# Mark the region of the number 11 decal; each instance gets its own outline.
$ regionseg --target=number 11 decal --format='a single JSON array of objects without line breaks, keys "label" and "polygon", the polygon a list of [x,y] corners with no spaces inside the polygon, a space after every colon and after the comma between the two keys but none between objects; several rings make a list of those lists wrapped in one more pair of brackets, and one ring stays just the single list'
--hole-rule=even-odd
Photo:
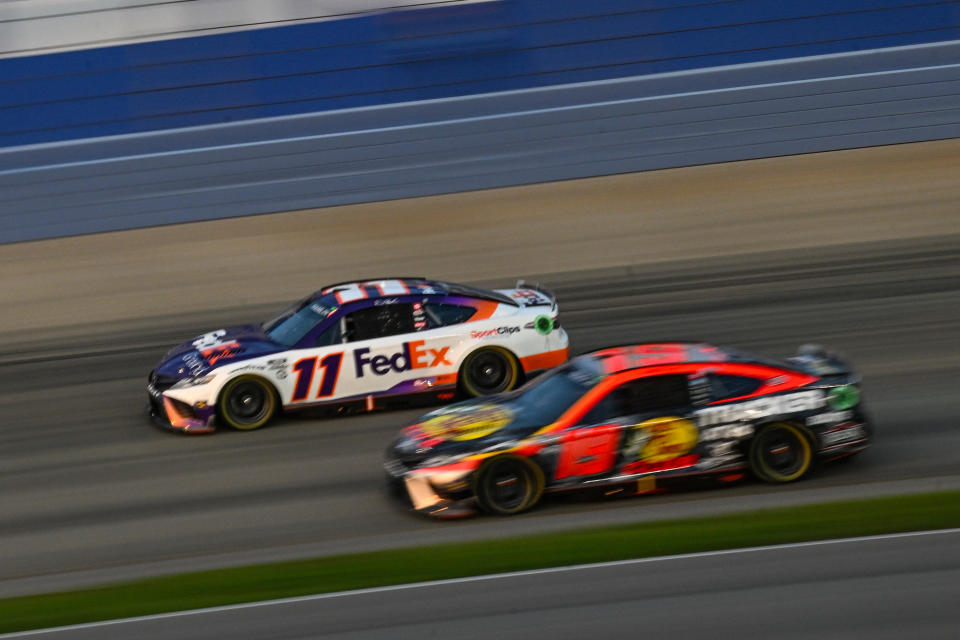
[{"label": "number 11 decal", "polygon": [[324,398],[333,396],[339,374],[343,357],[343,352],[339,352],[325,355],[317,365],[318,357],[313,356],[299,360],[293,365],[293,371],[297,373],[292,402],[299,402],[304,400],[308,397],[316,369],[321,368],[323,372],[316,398]]}]

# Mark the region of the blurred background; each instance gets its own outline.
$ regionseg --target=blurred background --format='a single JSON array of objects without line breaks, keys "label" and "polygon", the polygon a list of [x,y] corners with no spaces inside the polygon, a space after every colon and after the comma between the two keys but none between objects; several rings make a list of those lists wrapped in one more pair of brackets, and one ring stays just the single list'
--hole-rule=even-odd
[{"label": "blurred background", "polygon": [[[280,1],[232,0],[1,0],[0,5],[0,501],[0,596],[96,583],[104,580],[273,559],[728,509],[957,487],[960,437],[956,430],[960,292],[960,2],[694,0]],[[289,420],[264,432],[188,440],[152,430],[142,414],[146,373],[169,345],[221,325],[255,321],[326,283],[398,272],[493,286],[534,278],[556,290],[575,352],[631,340],[702,339],[785,356],[803,342],[820,342],[848,354],[860,368],[878,424],[877,444],[863,460],[784,489],[742,485],[721,492],[611,503],[553,505],[506,523],[480,519],[451,528],[413,518],[381,495],[379,457],[391,434],[413,413],[377,414],[330,421]]]}]

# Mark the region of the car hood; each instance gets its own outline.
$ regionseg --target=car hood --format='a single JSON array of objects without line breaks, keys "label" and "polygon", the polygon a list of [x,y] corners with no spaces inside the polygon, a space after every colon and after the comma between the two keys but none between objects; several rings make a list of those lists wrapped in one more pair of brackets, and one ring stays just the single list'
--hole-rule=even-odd
[{"label": "car hood", "polygon": [[271,341],[258,325],[246,325],[209,332],[176,346],[166,353],[156,368],[156,373],[162,376],[180,378],[202,375],[217,367],[252,358],[279,352],[287,348]]},{"label": "car hood", "polygon": [[393,445],[393,454],[410,464],[418,464],[435,456],[456,455],[478,452],[521,439],[536,430],[537,426],[522,424],[508,404],[489,398],[481,398],[443,407],[425,415],[415,423],[403,428]]}]

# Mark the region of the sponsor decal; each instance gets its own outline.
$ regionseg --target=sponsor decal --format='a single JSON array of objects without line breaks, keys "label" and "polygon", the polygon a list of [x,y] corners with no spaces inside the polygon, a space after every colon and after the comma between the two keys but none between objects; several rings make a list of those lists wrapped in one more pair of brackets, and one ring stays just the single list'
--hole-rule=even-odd
[{"label": "sponsor decal", "polygon": [[699,456],[694,454],[678,456],[670,459],[655,461],[650,461],[642,460],[636,461],[625,466],[621,473],[627,475],[673,470],[696,466],[699,460]]},{"label": "sponsor decal", "polygon": [[354,351],[356,378],[363,378],[367,369],[375,375],[384,375],[391,372],[400,373],[414,369],[429,368],[452,364],[448,359],[449,346],[437,349],[425,348],[425,340],[404,342],[401,351],[390,355],[379,355],[369,356],[370,348],[361,348]]},{"label": "sponsor decal", "polygon": [[534,321],[534,326],[537,332],[543,335],[549,334],[554,329],[554,320],[548,316],[544,315],[539,315]]},{"label": "sponsor decal", "polygon": [[413,317],[415,330],[419,331],[427,328],[427,322],[426,313],[421,303],[414,303],[412,315]]},{"label": "sponsor decal", "polygon": [[696,416],[697,424],[701,426],[708,426],[723,423],[752,420],[760,418],[816,410],[826,405],[826,399],[824,394],[820,389],[777,396],[773,396],[744,402],[704,408],[697,411]]},{"label": "sponsor decal", "polygon": [[700,441],[732,440],[747,438],[752,436],[755,430],[753,424],[732,424],[730,425],[722,425],[706,429],[701,432],[700,437]]},{"label": "sponsor decal", "polygon": [[840,411],[826,412],[808,417],[806,423],[808,426],[812,426],[826,424],[833,424],[847,421],[851,419],[853,415],[852,411],[847,410],[845,411]]},{"label": "sponsor decal", "polygon": [[429,437],[441,441],[462,441],[478,439],[491,434],[509,424],[513,414],[503,407],[493,404],[470,406],[439,415],[420,423],[419,429]]},{"label": "sponsor decal", "polygon": [[183,357],[184,364],[191,374],[195,376],[201,374],[206,368],[206,363],[202,358],[200,353],[194,352],[190,352]]},{"label": "sponsor decal", "polygon": [[823,449],[866,439],[866,433],[865,428],[861,425],[849,425],[833,429],[821,435],[821,441]]},{"label": "sponsor decal", "polygon": [[200,336],[191,343],[197,351],[202,351],[205,349],[221,344],[221,338],[226,335],[226,330],[220,329]]},{"label": "sponsor decal", "polygon": [[262,365],[246,365],[239,368],[233,369],[229,372],[232,374],[249,371],[268,371],[267,367]]},{"label": "sponsor decal", "polygon": [[201,354],[211,367],[218,361],[222,359],[229,359],[241,353],[244,350],[238,342],[234,341],[233,342],[221,344],[201,350]]},{"label": "sponsor decal", "polygon": [[709,453],[712,458],[723,458],[732,454],[735,453],[737,442],[727,441],[725,442],[715,442],[710,444],[706,447]]},{"label": "sponsor decal", "polygon": [[634,459],[649,462],[659,462],[679,457],[691,450],[697,442],[698,436],[697,429],[691,421],[678,417],[657,417],[633,426],[627,434],[624,447],[624,457],[628,460]]},{"label": "sponsor decal", "polygon": [[519,289],[510,293],[511,298],[525,305],[535,305],[541,302],[543,299],[538,292],[528,289]]},{"label": "sponsor decal", "polygon": [[857,405],[859,402],[860,393],[856,386],[850,385],[845,385],[830,389],[829,393],[828,402],[833,410],[840,410],[849,409]]},{"label": "sponsor decal", "polygon": [[374,306],[386,306],[390,305],[399,304],[399,298],[381,298],[374,301]]},{"label": "sponsor decal", "polygon": [[736,447],[736,442],[717,442],[707,446],[708,456],[701,459],[697,466],[702,469],[711,469],[732,464],[740,463],[742,460],[742,454]]},{"label": "sponsor decal", "polygon": [[470,337],[474,339],[481,339],[493,336],[509,336],[520,331],[520,327],[510,326],[505,326],[487,330],[477,331],[475,330],[470,332]]},{"label": "sponsor decal", "polygon": [[707,374],[703,371],[689,375],[690,385],[689,383],[691,401],[695,405],[700,405],[708,403],[712,395]]},{"label": "sponsor decal", "polygon": [[277,358],[275,359],[271,359],[266,362],[266,367],[274,373],[278,379],[285,379],[287,376],[287,358]]}]

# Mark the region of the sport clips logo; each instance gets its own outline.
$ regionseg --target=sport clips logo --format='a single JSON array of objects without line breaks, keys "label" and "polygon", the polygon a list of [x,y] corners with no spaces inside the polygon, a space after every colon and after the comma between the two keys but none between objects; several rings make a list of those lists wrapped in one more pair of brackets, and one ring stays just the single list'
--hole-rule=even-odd
[{"label": "sport clips logo", "polygon": [[475,330],[470,332],[470,337],[474,339],[480,339],[495,336],[509,336],[520,331],[520,327],[508,326],[503,326],[496,328],[487,330],[477,331]]}]

